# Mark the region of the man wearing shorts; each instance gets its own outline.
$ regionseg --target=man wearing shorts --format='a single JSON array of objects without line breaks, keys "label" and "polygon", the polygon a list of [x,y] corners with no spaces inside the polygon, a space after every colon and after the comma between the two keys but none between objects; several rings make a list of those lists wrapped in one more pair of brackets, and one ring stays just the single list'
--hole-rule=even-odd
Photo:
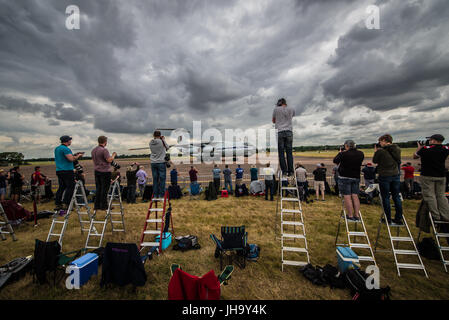
[{"label": "man wearing shorts", "polygon": [[364,153],[356,149],[355,144],[353,140],[347,140],[344,144],[344,150],[342,148],[333,161],[335,164],[339,165],[339,172],[338,185],[340,193],[343,196],[345,207],[347,214],[346,218],[350,220],[356,221],[360,220],[359,214],[360,202],[358,197],[360,180],[361,167],[364,157]]},{"label": "man wearing shorts", "polygon": [[319,193],[321,190],[322,200],[323,201],[325,201],[324,196],[325,188],[326,172],[327,170],[321,164],[317,164],[317,168],[313,171],[314,179],[314,187],[316,194],[316,201],[319,201]]}]

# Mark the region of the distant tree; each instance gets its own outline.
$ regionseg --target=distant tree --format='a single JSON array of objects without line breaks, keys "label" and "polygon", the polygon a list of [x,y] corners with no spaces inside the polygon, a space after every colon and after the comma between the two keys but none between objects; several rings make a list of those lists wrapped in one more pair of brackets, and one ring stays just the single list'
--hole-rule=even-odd
[{"label": "distant tree", "polygon": [[24,160],[24,156],[22,153],[14,152],[2,152],[4,153],[0,153],[0,163],[5,164],[13,163],[14,164],[19,165],[23,164]]}]

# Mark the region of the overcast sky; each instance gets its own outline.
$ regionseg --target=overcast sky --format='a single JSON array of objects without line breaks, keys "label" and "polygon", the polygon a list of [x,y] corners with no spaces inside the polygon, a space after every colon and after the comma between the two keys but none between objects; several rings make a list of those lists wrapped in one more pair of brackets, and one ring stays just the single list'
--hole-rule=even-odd
[{"label": "overcast sky", "polygon": [[[296,112],[294,123],[294,145],[339,144],[350,137],[359,143],[375,142],[377,137],[390,132],[396,141],[415,140],[438,132],[449,138],[449,4],[447,0],[369,0],[313,0],[301,1],[265,0],[243,1],[147,0],[32,0],[26,1],[0,0],[0,151],[20,151],[27,157],[51,157],[61,135],[73,135],[72,149],[90,151],[99,135],[109,136],[109,150],[129,154],[128,148],[147,146],[153,130],[158,127],[191,128],[193,120],[201,120],[203,127],[223,129],[271,128],[272,109],[277,100],[283,96]],[[81,11],[80,30],[67,30],[66,25],[66,6],[77,5]],[[380,8],[380,30],[366,28],[367,7],[374,4]]]}]

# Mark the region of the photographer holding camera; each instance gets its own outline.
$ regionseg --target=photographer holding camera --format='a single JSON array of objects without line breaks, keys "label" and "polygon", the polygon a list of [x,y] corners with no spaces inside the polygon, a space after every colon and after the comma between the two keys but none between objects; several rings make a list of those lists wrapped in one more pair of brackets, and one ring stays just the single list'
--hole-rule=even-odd
[{"label": "photographer holding camera", "polygon": [[169,148],[165,141],[165,137],[161,136],[161,132],[159,130],[155,130],[153,135],[154,139],[151,140],[149,146],[150,144],[151,155],[150,155],[152,175],[153,177],[153,193],[155,198],[163,198],[165,193],[166,169],[168,165],[167,161],[169,160],[166,152]]},{"label": "photographer holding camera", "polygon": [[[70,136],[65,135],[65,136],[60,137],[61,145],[57,147],[54,151],[56,168],[56,173],[58,178],[58,182],[59,186],[55,196],[55,203],[56,207],[55,210],[67,210],[73,195],[75,184],[74,162],[83,156],[84,152],[79,152],[74,155],[69,147],[71,145],[72,139]],[[62,199],[63,194],[64,194],[64,198]]]},{"label": "photographer holding camera", "polygon": [[[275,129],[277,129],[278,149],[278,153],[281,170],[283,175],[291,176],[294,172],[293,161],[293,154],[292,150],[293,138],[292,119],[295,115],[295,110],[287,106],[287,102],[284,98],[278,99],[278,101],[274,110],[273,109],[272,121],[275,125]],[[285,161],[285,153],[286,155],[287,161]]]},{"label": "photographer holding camera", "polygon": [[94,148],[91,152],[92,160],[94,164],[94,169],[96,189],[96,194],[95,199],[94,210],[107,210],[108,208],[107,196],[111,182],[111,173],[110,168],[112,164],[112,166],[120,168],[120,166],[114,162],[114,160],[117,154],[114,152],[111,157],[110,152],[106,149],[107,141],[107,137],[101,135],[98,139],[98,146]]},{"label": "photographer holding camera", "polygon": [[361,166],[364,158],[364,153],[356,149],[356,146],[353,140],[347,140],[344,144],[344,149],[340,147],[340,151],[333,161],[335,164],[339,165],[338,170],[339,177],[338,178],[338,188],[343,197],[345,206],[347,213],[347,219],[355,221],[360,220],[359,213],[360,205],[360,201],[358,197],[359,191]]},{"label": "photographer holding camera", "polygon": [[[377,164],[377,169],[380,191],[382,199],[383,208],[389,224],[403,225],[402,216],[403,216],[402,203],[400,195],[400,175],[401,151],[399,147],[393,143],[392,135],[386,134],[379,138],[378,144],[374,145],[375,152],[373,158],[373,162]],[[396,214],[395,215],[395,219],[391,219],[390,191],[394,202]]]},{"label": "photographer holding camera", "polygon": [[427,138],[428,142],[425,146],[418,141],[418,147],[414,155],[414,159],[421,158],[421,170],[420,181],[422,189],[423,200],[426,202],[434,220],[442,221],[440,220],[449,221],[449,205],[445,195],[445,186],[446,182],[445,171],[445,162],[449,154],[449,147],[441,145],[445,138],[439,134],[435,134]]}]

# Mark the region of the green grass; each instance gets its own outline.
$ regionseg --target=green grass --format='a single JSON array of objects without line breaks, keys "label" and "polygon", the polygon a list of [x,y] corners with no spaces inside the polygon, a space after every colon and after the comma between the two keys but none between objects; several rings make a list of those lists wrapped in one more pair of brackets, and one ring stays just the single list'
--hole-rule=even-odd
[{"label": "green grass", "polygon": [[[245,225],[249,235],[249,243],[257,243],[261,249],[259,262],[248,262],[245,270],[236,267],[228,286],[222,286],[222,299],[270,299],[285,299],[289,300],[304,299],[350,299],[349,291],[315,286],[305,279],[296,267],[286,266],[281,272],[281,259],[280,240],[276,238],[275,229],[279,222],[275,214],[276,201],[268,202],[261,198],[248,197],[244,198],[229,197],[213,201],[181,199],[172,201],[174,229],[177,236],[191,234],[198,236],[201,249],[184,252],[174,251],[171,246],[161,255],[149,260],[145,266],[148,278],[146,285],[134,292],[130,286],[122,288],[103,289],[99,287],[100,276],[94,277],[79,290],[66,290],[63,280],[55,287],[48,285],[38,285],[32,282],[32,276],[28,275],[19,281],[5,287],[0,292],[0,299],[59,299],[63,300],[92,299],[167,299],[167,290],[170,277],[170,263],[179,263],[186,272],[200,276],[212,269],[219,275],[219,260],[214,258],[215,246],[208,236],[213,233],[219,236],[221,225]],[[449,275],[445,273],[441,262],[422,258],[431,279],[426,279],[420,270],[403,270],[400,278],[397,274],[392,254],[377,252],[376,257],[380,270],[381,286],[389,285],[392,290],[392,299],[449,299]],[[339,198],[327,196],[327,201],[303,205],[304,216],[312,265],[323,266],[328,263],[336,266],[335,238],[341,205]],[[51,219],[41,219],[36,229],[31,222],[16,229],[18,241],[13,242],[10,237],[0,243],[0,265],[15,258],[33,254],[35,238],[45,240],[51,223]],[[142,229],[148,205],[148,204],[125,205],[125,213],[126,233],[112,233],[109,225],[105,237],[105,243],[109,241],[138,243]],[[82,235],[75,215],[72,215],[64,240],[63,252],[79,249],[84,246],[86,234]],[[370,240],[374,244],[381,207],[362,205],[363,216],[366,223]],[[415,213],[419,202],[408,200],[404,203],[405,214],[416,240],[417,230],[414,226]],[[384,225],[381,236],[381,248],[390,248],[386,230]],[[39,210],[51,209],[53,205],[40,205]],[[341,232],[339,241],[343,241],[347,238]],[[26,204],[27,209],[31,209],[31,204]]]},{"label": "green grass", "polygon": [[[298,152],[294,152],[294,156],[304,157],[319,158],[331,158],[331,159],[337,155],[338,151],[339,150],[328,150],[324,151],[312,151]],[[417,148],[401,148],[401,157],[406,158],[411,158],[415,152]],[[364,152],[365,156],[365,158],[371,158],[374,154],[374,149],[358,149]]]}]

